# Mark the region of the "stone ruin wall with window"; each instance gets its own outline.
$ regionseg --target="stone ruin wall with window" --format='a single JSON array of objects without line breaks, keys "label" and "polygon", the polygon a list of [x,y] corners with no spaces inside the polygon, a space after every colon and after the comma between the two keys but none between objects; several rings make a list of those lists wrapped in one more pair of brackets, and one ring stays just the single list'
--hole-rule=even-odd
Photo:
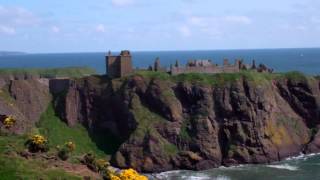
[{"label": "stone ruin wall with window", "polygon": [[225,60],[223,66],[220,66],[216,64],[211,63],[210,61],[206,61],[206,63],[197,63],[200,61],[194,61],[194,63],[193,65],[187,64],[187,66],[183,67],[175,67],[177,66],[171,67],[170,71],[172,75],[182,74],[187,73],[206,73],[210,74],[219,73],[233,73],[240,72],[240,61],[236,60],[234,64],[229,64],[227,60]]}]

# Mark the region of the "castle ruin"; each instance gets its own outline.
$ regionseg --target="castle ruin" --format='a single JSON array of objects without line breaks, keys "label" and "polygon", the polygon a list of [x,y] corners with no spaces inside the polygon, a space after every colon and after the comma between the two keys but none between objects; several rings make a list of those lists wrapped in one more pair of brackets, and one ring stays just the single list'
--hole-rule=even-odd
[{"label": "castle ruin", "polygon": [[121,51],[120,55],[116,56],[113,56],[110,51],[106,57],[106,71],[109,77],[112,78],[118,78],[126,76],[132,73],[133,72],[132,63],[132,57],[130,51],[126,50],[122,50],[124,51]]},{"label": "castle ruin", "polygon": [[170,71],[171,74],[174,75],[186,73],[206,73],[210,74],[217,73],[233,73],[240,72],[240,66],[241,62],[238,60],[236,60],[234,64],[229,64],[229,60],[225,59],[222,67],[217,64],[212,63],[211,60],[190,60],[185,67],[175,66],[171,66]]},{"label": "castle ruin", "polygon": [[[230,64],[228,59],[223,59],[223,65],[221,66],[212,62],[212,61],[207,59],[203,60],[189,60],[185,67],[180,66],[178,60],[176,60],[175,65],[171,65],[169,71],[166,70],[166,68],[161,67],[159,58],[156,58],[155,62],[153,67],[149,65],[148,71],[156,71],[167,72],[173,75],[183,74],[190,73],[204,73],[208,74],[225,73],[236,73],[242,70],[252,70],[258,72],[265,72],[272,73],[274,69],[270,69],[262,63],[257,67],[254,59],[252,64],[246,64],[241,60],[237,59],[233,64]],[[133,72],[132,63],[132,57],[129,50],[121,51],[120,55],[116,56],[111,55],[110,51],[106,57],[106,65],[107,73],[110,78],[118,78],[127,76]]]}]

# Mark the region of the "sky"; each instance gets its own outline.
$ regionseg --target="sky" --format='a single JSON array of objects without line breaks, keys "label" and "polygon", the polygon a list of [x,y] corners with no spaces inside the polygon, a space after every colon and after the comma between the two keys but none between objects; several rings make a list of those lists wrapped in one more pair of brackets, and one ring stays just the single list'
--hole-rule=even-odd
[{"label": "sky", "polygon": [[115,0],[0,0],[0,50],[29,52],[34,53],[69,52],[98,52],[111,50],[116,51],[124,49],[139,51],[180,50],[245,49],[281,48],[320,47],[320,0],[270,0],[266,1],[250,0]]}]

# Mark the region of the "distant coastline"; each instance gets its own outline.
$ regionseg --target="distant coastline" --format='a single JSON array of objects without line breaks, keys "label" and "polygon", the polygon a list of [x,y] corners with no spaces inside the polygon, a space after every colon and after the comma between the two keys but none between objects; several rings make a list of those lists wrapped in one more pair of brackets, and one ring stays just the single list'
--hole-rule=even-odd
[{"label": "distant coastline", "polygon": [[26,52],[12,51],[0,51],[0,56],[4,56],[19,55],[23,55],[28,54]]}]

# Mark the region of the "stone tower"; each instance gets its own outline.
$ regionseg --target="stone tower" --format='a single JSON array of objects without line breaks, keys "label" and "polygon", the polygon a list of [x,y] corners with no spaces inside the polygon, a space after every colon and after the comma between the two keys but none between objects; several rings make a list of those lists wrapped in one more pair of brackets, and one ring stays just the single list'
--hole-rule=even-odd
[{"label": "stone tower", "polygon": [[110,51],[106,57],[106,72],[110,78],[117,78],[126,76],[133,72],[132,63],[132,57],[130,53],[130,51],[127,50],[121,51],[120,55],[116,56],[113,56]]},{"label": "stone tower", "polygon": [[161,69],[160,64],[160,59],[161,58],[157,57],[154,64],[154,71],[160,71],[160,67]]}]

